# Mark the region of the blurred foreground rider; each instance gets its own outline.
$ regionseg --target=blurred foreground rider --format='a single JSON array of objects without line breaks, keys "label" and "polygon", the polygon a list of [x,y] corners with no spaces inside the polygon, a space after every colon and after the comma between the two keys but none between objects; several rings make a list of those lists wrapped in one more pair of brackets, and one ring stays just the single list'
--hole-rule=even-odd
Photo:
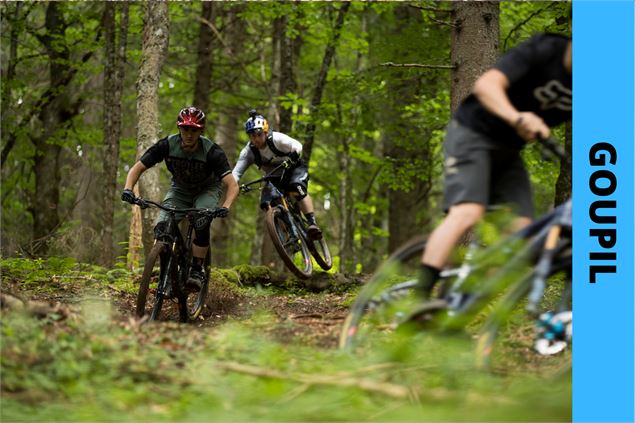
[{"label": "blurred foreground rider", "polygon": [[494,67],[483,74],[475,83],[471,94],[461,103],[448,126],[444,144],[445,159],[444,168],[445,185],[444,194],[444,205],[447,215],[441,224],[430,234],[422,259],[419,288],[423,296],[427,297],[453,249],[465,232],[480,220],[490,204],[511,204],[518,215],[515,227],[519,229],[530,223],[533,216],[533,206],[529,178],[519,153],[526,142],[550,137],[550,128],[571,120],[572,106],[572,43],[570,38],[552,34],[541,34],[533,37],[501,57]]}]

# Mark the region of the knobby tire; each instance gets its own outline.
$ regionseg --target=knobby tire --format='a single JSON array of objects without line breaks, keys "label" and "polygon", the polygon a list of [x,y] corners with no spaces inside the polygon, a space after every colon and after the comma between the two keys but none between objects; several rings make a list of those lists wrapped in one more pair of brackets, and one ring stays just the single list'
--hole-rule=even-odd
[{"label": "knobby tire", "polygon": [[363,320],[370,319],[371,309],[371,305],[378,304],[381,308],[382,296],[378,301],[377,296],[388,291],[395,295],[412,295],[412,288],[414,280],[404,282],[400,281],[390,282],[387,283],[383,276],[384,271],[390,272],[390,269],[393,264],[404,263],[411,260],[417,260],[422,254],[425,248],[426,242],[425,237],[416,237],[405,244],[390,256],[375,273],[360,292],[350,311],[345,320],[342,330],[340,334],[339,345],[341,349],[349,350],[356,346],[360,341],[360,327],[364,325]]},{"label": "knobby tire", "polygon": [[327,271],[332,268],[332,259],[330,251],[327,243],[323,234],[321,240],[311,240],[307,235],[307,245],[311,254],[317,263],[323,270]]},{"label": "knobby tire", "polygon": [[294,261],[294,257],[290,256],[284,244],[288,244],[293,232],[291,228],[283,215],[284,211],[277,207],[273,207],[266,211],[265,220],[268,231],[274,245],[279,255],[282,259],[289,270],[300,278],[305,279],[309,278],[312,273],[312,267],[311,256],[307,244],[301,235],[300,237],[289,246],[300,249],[292,255],[301,254],[303,264],[301,269]]},{"label": "knobby tire", "polygon": [[[182,322],[186,322],[189,320],[196,320],[202,311],[207,299],[210,275],[211,252],[208,248],[205,264],[205,273],[206,277],[199,292],[193,292],[189,291],[184,288],[184,295],[179,301],[179,309]],[[190,265],[186,271],[186,276],[181,280],[187,281],[191,267]],[[190,255],[186,263],[191,263],[191,252]]]},{"label": "knobby tire", "polygon": [[147,257],[137,296],[136,309],[136,318],[142,318],[145,313],[145,309],[150,282],[153,274],[155,265],[160,262],[160,255],[166,245],[156,242]]}]

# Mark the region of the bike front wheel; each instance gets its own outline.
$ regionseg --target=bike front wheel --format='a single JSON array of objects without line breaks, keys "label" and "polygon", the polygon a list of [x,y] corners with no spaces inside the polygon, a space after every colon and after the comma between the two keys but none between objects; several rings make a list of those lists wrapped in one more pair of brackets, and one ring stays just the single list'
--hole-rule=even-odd
[{"label": "bike front wheel", "polygon": [[153,246],[146,259],[143,274],[141,278],[137,296],[136,309],[136,317],[141,318],[144,316],[150,283],[154,276],[155,272],[155,267],[160,264],[160,257],[165,248],[165,244],[157,242]]},{"label": "bike front wheel", "polygon": [[[339,344],[341,349],[351,349],[359,345],[373,341],[395,331],[401,325],[412,319],[412,313],[421,303],[421,299],[416,293],[414,289],[417,283],[417,273],[420,267],[420,260],[426,244],[424,237],[417,237],[406,243],[389,257],[372,276],[360,292],[345,321],[340,335]],[[425,318],[431,320],[431,314],[435,314],[446,309],[445,303],[441,304],[440,300],[434,302],[434,307],[429,309]]]},{"label": "bike front wheel", "polygon": [[[200,290],[196,291],[188,290],[188,287],[182,287],[183,291],[179,300],[179,309],[181,321],[185,323],[189,320],[194,320],[198,318],[204,307],[207,299],[210,273],[211,254],[208,248],[207,255],[205,261],[205,278],[201,285]],[[188,278],[191,266],[186,269],[186,276],[182,279],[186,282]]]},{"label": "bike front wheel", "polygon": [[307,245],[303,237],[294,235],[294,230],[288,216],[283,209],[276,207],[272,207],[266,213],[265,220],[268,231],[275,247],[280,256],[289,270],[297,276],[304,279],[310,277],[312,273],[312,267],[311,256]]},{"label": "bike front wheel", "polygon": [[327,243],[323,235],[320,240],[312,240],[307,235],[307,245],[311,254],[317,263],[322,269],[326,271],[332,269],[332,259],[330,251]]}]

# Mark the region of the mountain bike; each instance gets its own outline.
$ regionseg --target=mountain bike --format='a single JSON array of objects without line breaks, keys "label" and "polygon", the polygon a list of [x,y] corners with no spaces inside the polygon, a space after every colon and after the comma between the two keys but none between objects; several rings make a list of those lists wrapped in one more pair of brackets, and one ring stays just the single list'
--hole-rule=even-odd
[{"label": "mountain bike", "polygon": [[[168,213],[168,218],[164,226],[155,233],[156,238],[153,247],[147,256],[138,292],[136,306],[136,317],[141,318],[148,316],[149,320],[159,320],[164,300],[176,299],[178,303],[179,316],[180,322],[186,322],[191,319],[196,319],[202,311],[207,296],[211,256],[209,248],[204,264],[206,277],[199,290],[194,291],[186,287],[190,272],[192,261],[192,244],[194,228],[205,226],[218,216],[218,209],[194,208],[186,208],[180,209],[160,204],[153,201],[136,197],[135,204],[142,208],[153,207],[160,209]],[[159,271],[152,309],[146,309],[148,295],[150,284],[155,278],[155,269],[158,264]],[[187,224],[185,239],[179,228],[177,214],[185,214]]]},{"label": "mountain bike", "polygon": [[[427,243],[422,235],[408,242],[390,256],[375,273],[360,292],[346,319],[340,335],[340,348],[347,349],[397,330],[430,330],[453,331],[462,330],[481,313],[491,310],[478,337],[477,350],[480,365],[486,365],[490,357],[498,330],[509,314],[523,298],[527,298],[527,310],[536,320],[540,314],[540,305],[548,277],[565,270],[567,276],[560,293],[561,300],[558,309],[571,309],[571,199],[538,219],[527,227],[485,248],[481,244],[481,237],[475,235],[466,247],[462,248],[455,262],[441,271],[440,280],[431,298],[425,302],[415,291],[420,260]],[[564,157],[564,152],[555,140],[544,140],[544,146],[559,157]],[[560,335],[553,337],[553,342],[563,342]],[[543,329],[542,334],[553,333],[552,329]],[[544,343],[539,337],[534,345],[537,350],[539,342]]]},{"label": "mountain bike", "polygon": [[272,199],[265,212],[265,221],[267,229],[275,248],[288,269],[299,278],[305,279],[310,277],[313,271],[311,256],[324,271],[332,268],[332,258],[324,234],[320,240],[313,240],[307,233],[308,223],[301,212],[297,203],[288,192],[283,194],[271,181],[283,178],[283,176],[273,174],[280,169],[286,169],[291,165],[286,161],[261,178],[239,186],[242,193],[250,192],[256,184],[267,184],[272,194]]}]

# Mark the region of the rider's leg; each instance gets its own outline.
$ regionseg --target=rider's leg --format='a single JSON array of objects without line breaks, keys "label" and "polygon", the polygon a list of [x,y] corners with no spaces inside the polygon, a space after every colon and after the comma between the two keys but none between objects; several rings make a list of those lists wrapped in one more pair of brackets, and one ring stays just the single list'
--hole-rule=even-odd
[{"label": "rider's leg", "polygon": [[306,218],[309,225],[307,229],[309,237],[314,240],[318,240],[322,238],[322,232],[317,223],[315,218],[313,201],[308,193],[308,170],[305,165],[301,165],[293,169],[288,181],[285,181],[286,188],[297,200],[300,209]]},{"label": "rider's leg", "polygon": [[[192,244],[192,265],[190,273],[190,279],[200,288],[206,277],[204,266],[209,247],[210,237],[210,227],[211,221],[203,227],[195,229],[195,237]],[[194,197],[193,202],[194,207],[199,208],[207,208],[212,209],[218,207],[222,193],[222,187],[218,184],[208,188]]]},{"label": "rider's leg", "polygon": [[437,226],[428,239],[424,252],[421,259],[422,264],[419,287],[423,294],[427,295],[438,278],[440,270],[444,267],[452,251],[463,235],[483,217],[486,209],[482,204],[474,203],[462,203],[450,207],[448,214],[439,226]]}]

